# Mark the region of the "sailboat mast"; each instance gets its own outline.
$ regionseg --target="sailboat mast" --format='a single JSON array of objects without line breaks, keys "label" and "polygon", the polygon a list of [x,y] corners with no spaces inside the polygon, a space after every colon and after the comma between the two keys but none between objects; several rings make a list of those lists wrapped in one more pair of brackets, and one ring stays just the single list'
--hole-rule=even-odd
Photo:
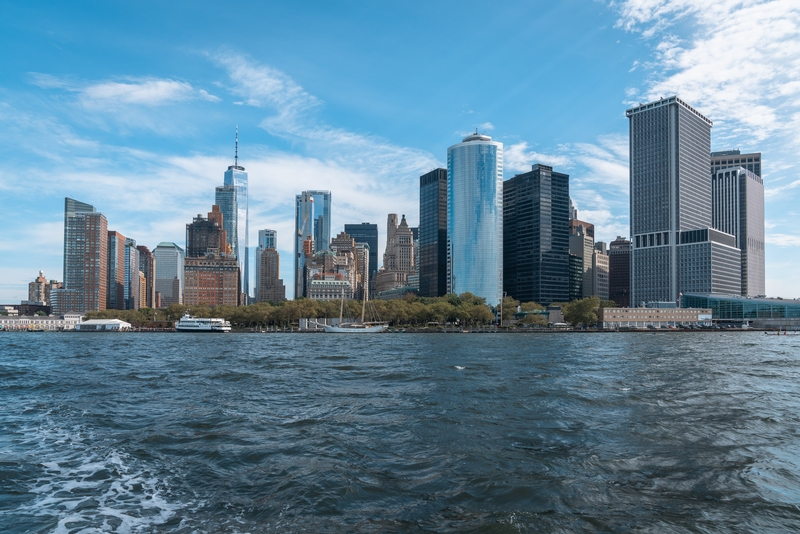
[{"label": "sailboat mast", "polygon": [[340,318],[339,324],[341,325],[343,319],[343,315],[344,295],[344,286],[342,286],[342,296],[340,306],[340,315],[339,320]]},{"label": "sailboat mast", "polygon": [[365,287],[364,292],[364,296],[362,300],[362,308],[361,323],[364,324],[365,316],[365,312],[368,294],[368,293]]}]

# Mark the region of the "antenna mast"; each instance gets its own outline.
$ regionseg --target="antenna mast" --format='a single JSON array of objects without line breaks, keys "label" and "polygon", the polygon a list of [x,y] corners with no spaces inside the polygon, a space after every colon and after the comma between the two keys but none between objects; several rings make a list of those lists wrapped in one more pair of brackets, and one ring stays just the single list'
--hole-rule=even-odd
[{"label": "antenna mast", "polygon": [[235,147],[235,166],[238,167],[238,125],[236,125]]}]

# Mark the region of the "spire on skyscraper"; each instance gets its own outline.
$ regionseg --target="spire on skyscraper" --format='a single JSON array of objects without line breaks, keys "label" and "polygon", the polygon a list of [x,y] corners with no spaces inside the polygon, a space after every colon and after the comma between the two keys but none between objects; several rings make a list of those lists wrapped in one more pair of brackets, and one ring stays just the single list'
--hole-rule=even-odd
[{"label": "spire on skyscraper", "polygon": [[235,144],[235,167],[238,167],[238,125],[236,125]]}]

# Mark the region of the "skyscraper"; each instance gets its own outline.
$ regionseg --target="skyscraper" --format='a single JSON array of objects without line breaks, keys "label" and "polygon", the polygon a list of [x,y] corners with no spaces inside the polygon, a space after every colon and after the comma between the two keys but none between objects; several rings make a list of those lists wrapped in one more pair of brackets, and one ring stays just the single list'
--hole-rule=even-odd
[{"label": "skyscraper", "polygon": [[582,270],[582,280],[580,286],[582,292],[580,298],[585,298],[597,295],[594,286],[593,263],[594,245],[593,232],[594,226],[575,219],[571,221],[569,244],[569,253],[574,256],[580,259],[580,263]]},{"label": "skyscraper", "polygon": [[447,291],[447,170],[440,168],[431,171],[420,177],[420,212],[419,235],[419,295],[425,297],[436,297],[445,295]]},{"label": "skyscraper", "polygon": [[491,137],[476,133],[465,138],[459,143],[448,148],[447,157],[448,196],[447,202],[448,268],[448,293],[460,293],[469,292],[486,299],[487,305],[496,306],[503,297],[503,144],[491,141]]},{"label": "skyscraper", "polygon": [[138,252],[136,249],[136,241],[130,238],[126,238],[124,246],[124,255],[125,267],[124,271],[125,289],[125,309],[138,309],[140,306],[140,298],[139,275],[140,271],[138,257]]},{"label": "skyscraper", "polygon": [[569,176],[555,171],[549,166],[538,164],[533,166],[532,171],[512,177],[503,184],[503,240],[503,272],[504,291],[514,298],[523,302],[533,301],[545,305],[555,302],[566,302],[569,297]]},{"label": "skyscraper", "polygon": [[304,191],[296,196],[295,253],[294,263],[295,285],[295,299],[305,295],[305,268],[304,242],[309,239],[313,241],[315,253],[329,250],[331,222],[331,191]]},{"label": "skyscraper", "polygon": [[632,241],[631,264],[631,301],[633,305],[654,301],[677,302],[683,292],[739,292],[741,281],[731,277],[730,264],[740,266],[740,253],[732,236],[711,229],[711,181],[709,176],[711,121],[677,97],[673,96],[627,110],[630,136],[630,212]]},{"label": "skyscraper", "polygon": [[356,243],[360,243],[368,245],[369,251],[369,276],[370,280],[374,279],[375,274],[378,268],[378,225],[364,222],[359,224],[344,224],[344,231],[353,238]]},{"label": "skyscraper", "polygon": [[243,251],[238,248],[238,227],[237,220],[238,216],[237,197],[237,188],[231,185],[216,186],[215,193],[215,204],[219,206],[220,210],[223,215],[224,225],[224,229],[226,232],[226,239],[231,248],[231,254],[239,259]]},{"label": "skyscraper", "polygon": [[236,131],[235,159],[234,166],[229,166],[224,175],[224,185],[236,187],[236,206],[238,214],[235,219],[235,229],[237,243],[234,253],[243,268],[242,284],[241,291],[249,297],[249,219],[248,196],[248,174],[243,167],[238,164],[238,125]]},{"label": "skyscraper", "polygon": [[733,150],[711,152],[711,174],[714,175],[720,170],[733,167],[741,167],[761,177],[762,175],[761,156],[761,152],[741,154],[739,149]]},{"label": "skyscraper", "polygon": [[140,270],[144,276],[146,286],[143,291],[145,298],[140,303],[141,307],[155,308],[157,303],[156,298],[155,280],[156,272],[156,262],[155,257],[148,247],[141,245],[136,247],[139,255],[139,262]]},{"label": "skyscraper", "polygon": [[280,302],[286,300],[285,295],[285,287],[281,278],[280,280],[280,257],[278,251],[273,247],[266,247],[261,250],[261,254],[258,255],[259,269],[260,274],[256,297],[258,302]]},{"label": "skyscraper", "polygon": [[126,238],[120,233],[116,231],[109,231],[108,235],[107,256],[108,254],[107,267],[107,285],[106,308],[122,310],[126,309],[125,302],[125,248]]},{"label": "skyscraper", "polygon": [[96,212],[93,206],[66,197],[65,201],[64,288],[53,291],[58,304],[53,313],[62,314],[69,311],[82,312],[106,309],[108,227],[106,217],[101,213]]},{"label": "skyscraper", "polygon": [[623,237],[619,236],[609,244],[609,299],[613,301],[620,307],[630,307],[630,260],[631,242]]},{"label": "skyscraper", "polygon": [[173,242],[160,242],[153,252],[156,263],[156,285],[155,289],[161,296],[163,306],[167,306],[171,304],[183,304],[184,268],[185,253],[183,249]]},{"label": "skyscraper", "polygon": [[764,189],[762,177],[740,166],[722,168],[712,175],[712,223],[714,228],[736,237],[736,248],[741,249],[741,296],[753,296],[765,295],[765,235],[764,212]]},{"label": "skyscraper", "polygon": [[224,216],[217,205],[213,205],[206,219],[199,215],[187,227],[187,255],[184,261],[184,275],[185,279],[184,296],[184,303],[188,305],[203,304],[214,306],[223,305],[236,306],[240,304],[241,287],[240,280],[241,276],[237,259],[230,252],[230,247],[227,242],[227,235],[224,229]]},{"label": "skyscraper", "polygon": [[258,230],[258,243],[255,249],[254,254],[255,282],[255,296],[256,300],[259,300],[259,292],[261,285],[261,255],[267,248],[277,249],[277,233],[275,230],[267,229]]}]

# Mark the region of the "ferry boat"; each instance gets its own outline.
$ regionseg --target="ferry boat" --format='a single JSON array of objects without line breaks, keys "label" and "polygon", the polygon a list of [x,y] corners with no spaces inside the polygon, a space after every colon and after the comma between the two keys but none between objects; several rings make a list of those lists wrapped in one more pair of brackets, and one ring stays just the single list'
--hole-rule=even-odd
[{"label": "ferry boat", "polygon": [[221,332],[226,333],[231,331],[231,326],[229,322],[221,318],[200,318],[192,317],[187,311],[175,325],[176,332]]}]

